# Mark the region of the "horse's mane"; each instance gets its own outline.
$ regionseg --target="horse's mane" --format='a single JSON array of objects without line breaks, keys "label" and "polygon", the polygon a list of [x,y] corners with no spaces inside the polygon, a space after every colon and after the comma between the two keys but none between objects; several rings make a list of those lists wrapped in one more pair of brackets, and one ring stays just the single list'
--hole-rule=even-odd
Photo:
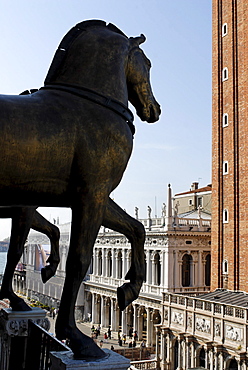
[{"label": "horse's mane", "polygon": [[106,22],[101,20],[88,20],[77,24],[76,27],[78,27],[84,29],[91,27],[98,26],[106,27],[107,28],[112,31],[122,35],[126,37],[127,39],[127,36],[117,27],[113,24],[112,23],[106,24]]},{"label": "horse's mane", "polygon": [[67,51],[75,39],[83,32],[92,27],[104,27],[127,38],[127,37],[121,30],[111,23],[107,24],[105,21],[99,20],[87,20],[77,24],[71,29],[68,32],[63,38],[58,47],[54,56],[53,60],[49,69],[44,83],[45,85],[50,83],[54,80],[57,75],[59,70],[65,59]]}]

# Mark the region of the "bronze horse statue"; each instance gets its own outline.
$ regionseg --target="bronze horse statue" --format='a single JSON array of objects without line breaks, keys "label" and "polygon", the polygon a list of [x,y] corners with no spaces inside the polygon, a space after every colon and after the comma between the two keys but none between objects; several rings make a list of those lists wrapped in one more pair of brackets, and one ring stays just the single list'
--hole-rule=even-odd
[{"label": "bronze horse statue", "polygon": [[46,262],[46,266],[41,269],[41,274],[43,283],[46,283],[50,278],[54,276],[60,261],[59,250],[59,243],[60,233],[59,228],[48,221],[38,212],[36,211],[36,207],[0,207],[0,218],[11,218],[12,220],[11,236],[7,256],[7,262],[1,286],[0,299],[7,298],[10,300],[10,305],[14,311],[32,310],[20,297],[19,297],[13,292],[12,283],[13,276],[16,266],[22,255],[24,250],[24,246],[29,232],[31,228],[48,236],[51,246],[51,252],[49,257]]},{"label": "bronze horse statue", "polygon": [[144,250],[145,232],[141,223],[128,215],[108,196],[119,185],[132,151],[134,129],[132,112],[128,108],[128,99],[133,105],[142,121],[154,122],[159,119],[160,107],[153,96],[149,78],[151,64],[139,46],[145,39],[144,35],[129,38],[115,26],[98,20],[92,20],[79,23],[66,34],[59,45],[42,88],[33,94],[18,96],[0,96],[0,138],[1,148],[0,175],[0,206],[5,207],[70,207],[72,211],[72,219],[70,243],[66,266],[66,275],[55,329],[58,340],[68,338],[75,358],[100,358],[106,355],[92,340],[77,328],[74,315],[75,304],[79,288],[88,269],[91,259],[95,240],[101,224],[127,236],[131,244],[132,252],[131,266],[126,276],[127,282],[117,289],[118,303],[121,311],[138,297],[144,278],[145,271]]}]

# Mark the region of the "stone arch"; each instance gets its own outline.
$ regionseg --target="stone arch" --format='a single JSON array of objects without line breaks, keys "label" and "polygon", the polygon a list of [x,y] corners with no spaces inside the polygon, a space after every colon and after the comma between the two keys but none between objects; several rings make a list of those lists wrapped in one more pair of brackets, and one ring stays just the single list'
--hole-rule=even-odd
[{"label": "stone arch", "polygon": [[153,312],[152,319],[153,326],[152,329],[152,345],[156,345],[156,329],[155,325],[161,324],[162,320],[160,311],[157,309]]},{"label": "stone arch", "polygon": [[234,358],[229,358],[227,361],[226,365],[226,369],[231,370],[238,370],[238,361]]},{"label": "stone arch", "polygon": [[98,254],[98,275],[102,275],[103,269],[102,270],[103,264],[103,258],[102,251],[103,250],[99,249]]},{"label": "stone arch", "polygon": [[205,261],[206,259],[205,266],[205,286],[210,286],[211,280],[211,255],[209,252],[206,256]]},{"label": "stone arch", "polygon": [[106,316],[105,321],[105,325],[107,328],[111,326],[111,301],[110,297],[106,297],[105,304],[106,307],[105,308],[106,311],[105,312]]},{"label": "stone arch", "polygon": [[179,342],[177,338],[175,338],[175,339],[172,349],[173,347],[173,366],[174,364],[173,369],[176,370],[178,367],[179,363],[178,358],[179,346]]},{"label": "stone arch", "polygon": [[134,309],[131,303],[127,308],[127,333],[130,333],[130,329],[133,329],[134,322],[133,318],[134,320]]},{"label": "stone arch", "polygon": [[192,281],[193,263],[193,259],[191,254],[187,253],[185,253],[182,258],[182,286],[184,287],[188,287],[192,285]]},{"label": "stone arch", "polygon": [[141,306],[139,309],[139,313],[138,328],[138,339],[141,340],[146,340],[147,326],[147,312],[145,306]]},{"label": "stone arch", "polygon": [[123,274],[122,267],[122,251],[119,251],[117,254],[117,278],[120,279],[121,279]]},{"label": "stone arch", "polygon": [[96,312],[95,323],[100,324],[101,322],[101,297],[99,293],[98,295],[97,293],[95,302],[96,306]]},{"label": "stone arch", "polygon": [[161,283],[161,265],[160,254],[157,250],[154,255],[154,273],[154,283],[159,286]]},{"label": "stone arch", "polygon": [[107,253],[107,276],[110,277],[111,277],[113,273],[112,266],[112,253],[110,249]]}]

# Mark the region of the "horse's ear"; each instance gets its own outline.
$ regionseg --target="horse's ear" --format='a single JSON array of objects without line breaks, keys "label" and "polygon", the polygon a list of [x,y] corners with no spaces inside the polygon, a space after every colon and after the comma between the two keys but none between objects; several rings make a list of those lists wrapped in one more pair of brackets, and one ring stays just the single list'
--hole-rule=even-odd
[{"label": "horse's ear", "polygon": [[137,46],[138,46],[146,41],[146,37],[142,34],[139,36],[135,37],[131,37],[129,38],[130,42]]}]

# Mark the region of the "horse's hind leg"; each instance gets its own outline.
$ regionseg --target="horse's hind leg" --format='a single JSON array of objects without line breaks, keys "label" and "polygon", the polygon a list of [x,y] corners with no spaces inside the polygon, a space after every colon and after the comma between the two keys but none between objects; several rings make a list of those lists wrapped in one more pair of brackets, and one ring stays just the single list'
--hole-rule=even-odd
[{"label": "horse's hind leg", "polygon": [[61,340],[65,339],[69,339],[69,345],[74,353],[74,357],[78,359],[87,358],[101,358],[106,355],[97,345],[94,341],[79,330],[76,325],[74,312],[77,297],[80,286],[86,274],[92,258],[94,243],[102,221],[106,200],[102,201],[100,197],[94,196],[88,194],[84,202],[78,200],[72,210],[72,220],[70,244],[66,265],[66,275],[59,309],[55,329],[57,338]]},{"label": "horse's hind leg", "polygon": [[145,278],[145,262],[144,253],[145,231],[143,225],[135,219],[130,216],[124,211],[113,201],[109,197],[109,200],[105,212],[102,225],[123,234],[127,237],[131,244],[132,254],[132,260],[130,269],[126,275],[126,279],[130,280],[130,282],[124,284],[117,289],[118,304],[121,310],[128,306],[131,302],[137,299],[143,282]]},{"label": "horse's hind leg", "polygon": [[52,224],[48,221],[40,214],[36,211],[34,214],[31,226],[31,228],[48,236],[50,240],[51,248],[51,252],[49,257],[47,261],[50,264],[41,269],[41,274],[43,283],[46,283],[49,279],[55,275],[58,265],[60,261],[59,250],[59,243],[60,233],[59,228]]},{"label": "horse's hind leg", "polygon": [[14,273],[16,266],[20,259],[22,255],[24,249],[24,245],[28,235],[30,228],[33,216],[35,209],[34,207],[26,208],[11,208],[12,214],[12,225],[10,241],[9,248],[7,256],[7,261],[3,278],[0,294],[0,299],[7,298],[10,300],[10,305],[14,311],[27,311],[31,309],[24,301],[14,293],[12,286],[12,281]]}]

